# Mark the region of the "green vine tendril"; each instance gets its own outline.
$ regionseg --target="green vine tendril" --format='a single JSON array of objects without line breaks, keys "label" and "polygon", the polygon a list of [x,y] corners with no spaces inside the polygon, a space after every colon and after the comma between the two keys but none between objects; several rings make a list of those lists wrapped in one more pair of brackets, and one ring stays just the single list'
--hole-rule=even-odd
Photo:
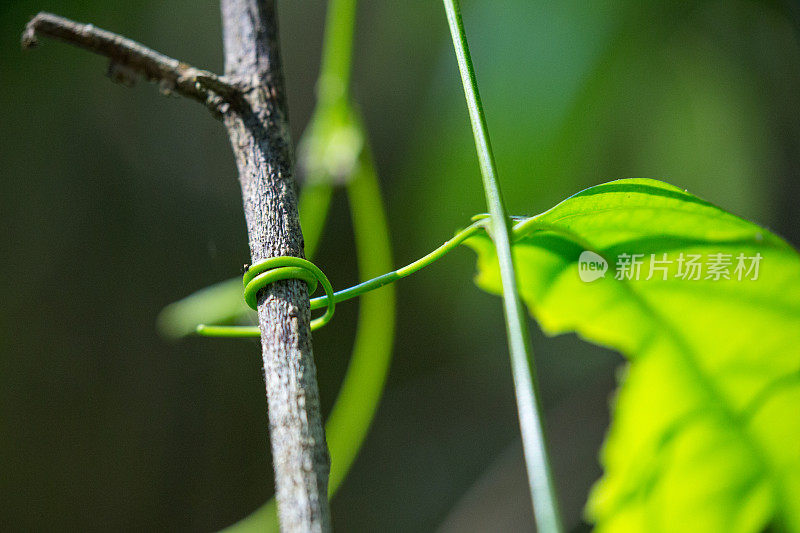
[{"label": "green vine tendril", "polygon": [[[327,307],[326,313],[321,317],[312,321],[311,326],[312,331],[324,326],[332,318],[335,304],[351,299],[380,288],[406,277],[430,265],[447,254],[486,226],[488,219],[486,215],[476,215],[473,219],[473,223],[458,232],[449,240],[425,256],[399,269],[387,273],[335,293],[328,279],[322,271],[311,262],[301,258],[284,256],[271,258],[250,266],[243,276],[244,298],[249,307],[256,309],[256,300],[258,292],[272,282],[285,279],[299,279],[308,283],[309,293],[313,293],[317,286],[317,281],[323,285],[326,295],[312,299],[310,305],[312,310]],[[260,336],[259,326],[222,326],[199,324],[196,331],[201,336],[231,338]]]},{"label": "green vine tendril", "polygon": [[[291,279],[299,279],[306,282],[310,294],[316,290],[319,282],[325,290],[327,310],[323,316],[312,321],[310,325],[312,331],[326,325],[333,317],[335,306],[333,289],[327,277],[316,265],[305,259],[289,256],[278,256],[261,261],[247,268],[243,276],[244,294],[244,300],[251,309],[257,310],[257,294],[268,285],[276,281]],[[257,327],[235,326],[213,326],[201,324],[197,326],[197,333],[204,336],[215,337],[248,337],[261,335]]]}]

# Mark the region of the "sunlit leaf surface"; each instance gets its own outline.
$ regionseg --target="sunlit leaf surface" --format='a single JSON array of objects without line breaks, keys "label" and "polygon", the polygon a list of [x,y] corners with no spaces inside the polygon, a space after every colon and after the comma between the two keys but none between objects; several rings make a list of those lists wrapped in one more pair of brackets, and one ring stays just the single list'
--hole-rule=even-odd
[{"label": "sunlit leaf surface", "polygon": [[[586,189],[540,215],[516,223],[514,249],[523,300],[547,334],[574,332],[591,342],[619,350],[631,361],[613,404],[613,421],[600,458],[605,472],[591,493],[586,513],[601,531],[718,531],[757,532],[768,528],[800,532],[800,257],[780,237],[673,186],[654,180],[629,178]],[[483,234],[466,242],[478,253],[477,285],[491,293],[500,293],[500,280],[493,244]]]}]

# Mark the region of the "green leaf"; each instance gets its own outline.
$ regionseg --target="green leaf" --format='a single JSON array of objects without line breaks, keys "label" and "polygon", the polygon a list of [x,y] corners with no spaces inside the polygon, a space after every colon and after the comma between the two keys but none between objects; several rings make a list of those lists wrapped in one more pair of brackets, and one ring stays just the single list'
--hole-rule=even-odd
[{"label": "green leaf", "polygon": [[[574,332],[588,341],[619,350],[631,361],[614,402],[613,422],[600,456],[605,472],[590,495],[586,513],[601,531],[715,531],[758,532],[770,528],[800,532],[800,256],[778,236],[671,185],[646,178],[614,181],[585,190],[540,215],[517,222],[514,227],[514,253],[522,299],[547,334]],[[466,241],[478,254],[477,286],[492,293],[502,293],[495,250],[489,237],[481,234]],[[593,282],[581,281],[578,259],[583,251],[594,252],[607,262],[608,271]],[[617,263],[625,255],[642,254],[639,279]],[[700,255],[701,275],[699,280],[685,279],[689,255]],[[715,279],[711,264],[724,265],[716,259],[729,260],[728,279]],[[746,269],[760,256],[758,275]],[[745,268],[737,271],[740,254]]]}]

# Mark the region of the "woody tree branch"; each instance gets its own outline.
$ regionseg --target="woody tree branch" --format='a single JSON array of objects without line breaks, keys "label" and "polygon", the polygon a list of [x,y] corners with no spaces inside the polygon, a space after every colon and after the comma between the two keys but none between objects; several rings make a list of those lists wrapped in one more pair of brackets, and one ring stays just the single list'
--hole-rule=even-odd
[{"label": "woody tree branch", "polygon": [[[160,88],[201,102],[222,120],[228,132],[238,168],[252,260],[256,262],[270,257],[287,255],[303,257],[303,240],[298,217],[296,186],[293,176],[293,153],[289,131],[274,0],[221,0],[226,74],[222,76],[190,66],[116,34],[48,13],[40,13],[28,23],[22,38],[23,48],[35,47],[39,35],[61,40],[109,58],[111,78],[131,85],[137,75],[159,84]],[[321,532],[330,530],[327,488],[330,461],[324,435],[311,341],[309,299],[304,281],[284,280],[271,284],[259,294],[258,307],[278,506],[282,530],[294,532]]]},{"label": "woody tree branch", "polygon": [[110,60],[108,73],[113,80],[130,86],[134,83],[137,75],[158,83],[163,92],[173,92],[201,102],[217,111],[227,110],[225,101],[234,99],[238,89],[234,82],[210,72],[196,68],[164,55],[132,40],[88,24],[82,24],[54,14],[42,12],[29,21],[22,36],[22,47],[28,50],[38,45],[38,36],[53,38],[69,43],[106,57]]},{"label": "woody tree branch", "polygon": [[[284,85],[278,41],[277,17],[274,0],[221,0],[226,75],[243,81],[250,88],[242,94],[241,109],[224,113],[223,118],[236,157],[253,260],[282,255],[304,256],[304,248],[297,207],[296,183],[293,177],[293,156],[288,124]],[[323,428],[309,326],[309,299],[304,281],[288,280],[269,285],[259,301],[259,321],[262,333],[262,344],[279,515],[282,528],[289,531],[325,531],[330,529],[327,493],[329,458]]]}]

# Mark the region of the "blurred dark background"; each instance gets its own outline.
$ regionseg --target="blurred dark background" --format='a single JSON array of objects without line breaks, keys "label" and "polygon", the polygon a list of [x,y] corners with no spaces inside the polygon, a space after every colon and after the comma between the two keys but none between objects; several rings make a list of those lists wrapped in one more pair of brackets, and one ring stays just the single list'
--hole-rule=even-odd
[{"label": "blurred dark background", "polygon": [[[129,90],[104,79],[105,60],[51,40],[33,52],[20,52],[19,37],[27,19],[43,9],[116,31],[197,66],[222,71],[220,24],[217,3],[148,0],[129,2],[24,0],[0,3],[0,407],[0,530],[216,530],[242,518],[272,496],[266,408],[257,341],[163,340],[154,329],[161,307],[202,287],[237,274],[248,253],[235,166],[223,128],[197,103],[162,96],[145,82]],[[614,178],[640,176],[666,179],[800,243],[800,226],[795,219],[800,192],[800,58],[797,3],[774,1],[464,1],[464,14],[508,207],[516,214],[534,214],[582,188]],[[473,287],[474,257],[467,249],[399,284],[399,322],[395,357],[384,399],[359,459],[332,504],[335,528],[344,531],[525,531],[533,528],[522,462],[500,302]],[[442,6],[435,2],[365,2],[360,6],[354,66],[354,91],[366,116],[388,209],[398,266],[426,253],[485,206],[468,121]],[[601,474],[596,458],[608,420],[608,404],[621,358],[570,336],[548,339],[531,325],[557,479],[569,528],[581,529],[581,509],[593,481]],[[325,6],[323,1],[282,2],[280,20],[293,135],[297,141],[312,112]],[[338,307],[335,325],[314,334],[323,406],[329,410],[347,363],[357,302]],[[340,289],[357,280],[346,201],[338,195],[316,260]]]}]

